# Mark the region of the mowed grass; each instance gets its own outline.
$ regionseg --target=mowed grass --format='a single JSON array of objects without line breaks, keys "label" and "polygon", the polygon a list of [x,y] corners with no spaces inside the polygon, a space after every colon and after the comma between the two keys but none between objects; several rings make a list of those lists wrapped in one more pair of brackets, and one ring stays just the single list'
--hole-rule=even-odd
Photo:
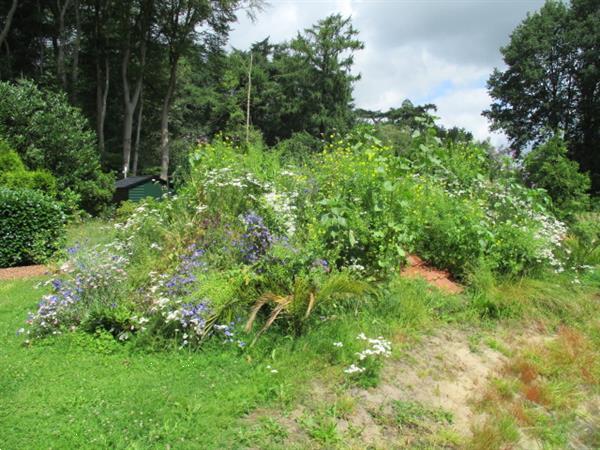
[{"label": "mowed grass", "polygon": [[293,392],[292,382],[299,382],[312,371],[310,366],[299,372],[292,358],[272,361],[279,368],[279,374],[272,374],[262,363],[242,356],[233,349],[213,349],[196,353],[172,351],[150,354],[111,342],[90,339],[74,333],[28,347],[22,346],[23,338],[16,336],[16,330],[22,326],[27,313],[37,302],[41,291],[32,289],[36,281],[2,282],[0,291],[0,449],[49,448],[163,448],[167,445],[177,448],[221,448],[236,440],[236,420],[258,405],[280,400]]},{"label": "mowed grass", "polygon": [[67,246],[76,246],[78,245],[87,247],[95,245],[101,245],[110,242],[115,236],[115,232],[114,223],[100,219],[88,219],[88,220],[68,226],[66,236]]}]

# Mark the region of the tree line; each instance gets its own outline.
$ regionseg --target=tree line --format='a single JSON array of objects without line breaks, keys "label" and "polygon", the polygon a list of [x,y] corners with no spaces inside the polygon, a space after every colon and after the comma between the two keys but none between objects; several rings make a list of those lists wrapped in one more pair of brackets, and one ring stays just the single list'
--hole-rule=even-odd
[{"label": "tree line", "polygon": [[252,15],[262,4],[254,0],[181,0],[163,1],[141,0],[60,0],[50,1],[28,0],[1,0],[0,11],[7,11],[0,36],[0,77],[6,80],[30,78],[43,88],[66,91],[70,103],[80,108],[96,130],[98,150],[106,169],[117,169],[125,174],[137,172],[141,152],[158,147],[158,155],[148,156],[160,158],[161,175],[166,178],[169,170],[172,109],[177,97],[178,80],[186,58],[197,58],[196,64],[206,63],[210,54],[223,49],[230,25],[242,10]]},{"label": "tree line", "polygon": [[[0,0],[0,78],[4,80],[31,79],[41,88],[65,93],[70,104],[79,108],[96,131],[97,150],[104,169],[126,174],[159,171],[164,179],[184,161],[189,146],[222,132],[241,141],[258,139],[272,146],[292,140],[291,147],[318,148],[318,139],[333,132],[343,133],[359,122],[371,123],[388,135],[402,128],[417,129],[423,125],[419,117],[436,112],[435,104],[414,105],[409,101],[383,112],[354,108],[352,88],[361,75],[353,73],[354,54],[365,46],[350,19],[334,13],[285,42],[258,41],[246,49],[228,49],[228,32],[240,13],[258,14],[264,5],[261,0],[48,0]],[[538,11],[527,16],[513,32],[508,43],[501,51],[507,68],[493,71],[487,84],[494,103],[483,113],[490,119],[493,129],[504,131],[517,158],[557,136],[564,138],[570,158],[591,175],[593,192],[600,191],[600,3],[596,0],[573,0],[569,3],[550,0]],[[473,140],[468,130],[436,127],[440,137],[455,140]]]},{"label": "tree line", "polygon": [[253,14],[260,10],[262,2],[253,0],[226,1],[190,0],[154,1],[148,0],[57,0],[51,3],[32,0],[0,1],[0,11],[10,10],[3,23],[0,75],[5,80],[32,79],[44,89],[65,91],[71,104],[80,108],[96,130],[98,150],[105,168],[127,174],[137,174],[143,165],[146,170],[155,170],[159,160],[161,177],[166,178],[190,144],[220,132],[243,136],[260,134],[266,143],[274,144],[299,132],[307,132],[314,136],[334,130],[345,131],[353,124],[352,84],[359,78],[351,73],[354,52],[364,46],[349,19],[337,14],[327,17],[288,42],[272,44],[268,39],[254,44],[247,50],[227,50],[228,31],[240,12]]}]

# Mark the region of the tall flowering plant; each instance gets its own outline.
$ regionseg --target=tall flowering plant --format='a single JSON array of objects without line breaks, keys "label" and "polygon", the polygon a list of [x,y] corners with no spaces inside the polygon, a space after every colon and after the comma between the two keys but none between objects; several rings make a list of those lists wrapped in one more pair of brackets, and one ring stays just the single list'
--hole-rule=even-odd
[{"label": "tall flowering plant", "polygon": [[28,328],[20,330],[33,337],[38,337],[49,334],[58,334],[68,329],[72,330],[94,319],[94,315],[101,310],[116,311],[122,306],[123,292],[126,283],[128,258],[119,251],[120,246],[112,244],[101,249],[94,249],[88,252],[71,249],[72,259],[63,266],[66,275],[49,280],[44,284],[51,287],[51,293],[43,296],[36,311],[30,312],[27,321]]},{"label": "tall flowering plant", "polygon": [[198,287],[198,274],[208,270],[208,265],[204,259],[206,251],[196,243],[188,246],[184,254],[180,256],[180,261],[176,268],[170,273],[157,274],[156,272],[150,272],[150,282],[143,294],[145,307],[131,319],[134,324],[132,331],[141,332],[147,332],[168,338],[175,338],[182,349],[187,346],[191,347],[200,345],[207,338],[214,335],[220,335],[228,342],[236,342],[241,348],[245,343],[235,338],[234,323],[220,323],[220,312],[209,298],[195,298],[193,293]]}]

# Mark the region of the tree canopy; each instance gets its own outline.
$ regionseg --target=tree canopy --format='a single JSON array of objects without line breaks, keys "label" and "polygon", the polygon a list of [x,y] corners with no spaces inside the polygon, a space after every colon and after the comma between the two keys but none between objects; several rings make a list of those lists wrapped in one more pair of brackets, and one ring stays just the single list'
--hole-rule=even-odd
[{"label": "tree canopy", "polygon": [[489,110],[484,113],[492,121],[493,129],[505,131],[513,147],[519,152],[531,145],[539,145],[559,131],[563,131],[568,145],[570,157],[579,163],[582,171],[590,171],[596,193],[600,188],[600,4],[597,0],[572,0],[570,5],[554,0],[547,2],[539,11],[528,16],[512,33],[509,44],[501,49],[507,69],[503,70],[495,69],[488,82],[489,92],[494,101]]}]

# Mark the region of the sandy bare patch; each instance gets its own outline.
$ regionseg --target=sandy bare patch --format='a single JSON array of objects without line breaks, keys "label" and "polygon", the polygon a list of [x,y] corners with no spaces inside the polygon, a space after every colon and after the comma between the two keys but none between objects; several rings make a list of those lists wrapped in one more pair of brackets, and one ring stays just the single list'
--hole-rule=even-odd
[{"label": "sandy bare patch", "polygon": [[[301,425],[302,417],[333,404],[343,396],[353,398],[354,405],[350,412],[335,419],[337,430],[343,438],[343,448],[411,448],[430,445],[442,448],[456,448],[453,444],[443,440],[440,436],[452,435],[464,440],[470,436],[472,425],[485,419],[477,412],[474,404],[479,398],[490,377],[506,362],[506,358],[498,352],[483,346],[474,352],[469,344],[469,333],[456,330],[444,330],[433,336],[427,337],[408,351],[405,356],[393,361],[388,361],[383,371],[381,383],[376,388],[368,389],[355,388],[342,392],[331,389],[325,393],[323,384],[315,388],[319,395],[311,395],[304,399],[299,407],[287,414],[274,411],[262,411],[258,414],[273,418],[289,430],[288,445],[304,441],[308,438]],[[398,420],[397,405],[407,405],[411,408],[421,408],[429,414],[413,423],[403,424]],[[252,414],[248,419],[252,421],[257,420],[257,414]],[[449,418],[440,421],[435,417]]]},{"label": "sandy bare patch", "polygon": [[507,359],[498,352],[483,346],[475,352],[471,350],[468,339],[468,334],[454,330],[444,332],[427,338],[416,348],[410,350],[408,357],[390,363],[385,368],[381,385],[375,390],[356,390],[355,394],[369,409],[393,400],[417,402],[431,409],[437,409],[451,413],[453,419],[451,427],[460,436],[469,436],[472,424],[481,419],[472,406],[473,401],[480,395],[489,378],[502,364]]}]

